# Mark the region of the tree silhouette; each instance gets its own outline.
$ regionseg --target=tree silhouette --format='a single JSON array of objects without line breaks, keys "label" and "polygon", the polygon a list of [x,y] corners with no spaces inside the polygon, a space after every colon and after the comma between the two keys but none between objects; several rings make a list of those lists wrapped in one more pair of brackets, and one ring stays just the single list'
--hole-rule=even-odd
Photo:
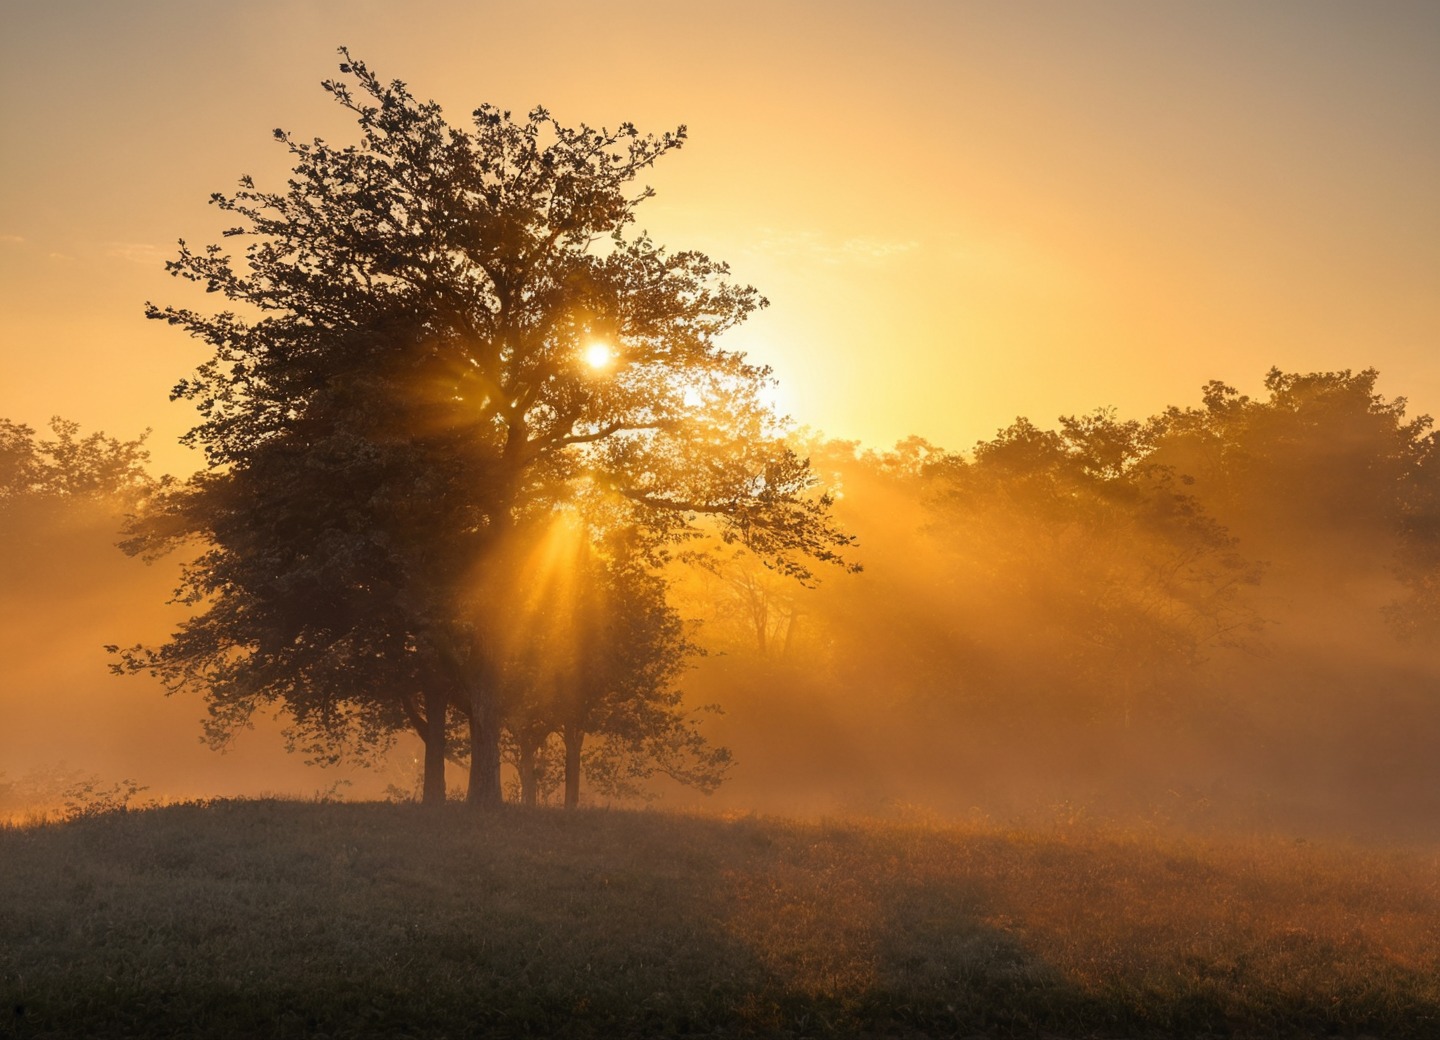
[{"label": "tree silhouette", "polygon": [[[500,650],[509,751],[518,772],[522,802],[535,804],[546,769],[563,770],[565,806],[578,805],[582,771],[600,775],[607,794],[628,790],[625,783],[662,772],[683,783],[709,791],[722,778],[730,753],[707,745],[684,706],[677,682],[696,650],[678,613],[668,602],[669,583],[654,565],[653,546],[636,528],[595,526],[576,517],[534,532],[524,552],[508,562],[509,576],[495,576],[488,584],[516,591],[505,599],[521,617],[496,618],[487,638]],[[559,756],[551,752],[551,737],[558,738]]]},{"label": "tree silhouette", "polygon": [[144,446],[146,434],[127,442],[97,432],[81,437],[79,423],[56,416],[50,420],[51,438],[38,437],[34,428],[0,418],[0,505],[14,505],[24,500],[65,498],[73,501],[117,496],[130,499],[154,484],[145,467],[149,455]]},{"label": "tree silhouette", "polygon": [[1163,434],[1159,455],[1192,476],[1227,525],[1243,537],[1261,544],[1266,555],[1285,557],[1313,549],[1323,555],[1339,542],[1358,548],[1389,556],[1388,538],[1397,520],[1399,488],[1415,464],[1420,444],[1432,424],[1428,416],[1406,419],[1404,397],[1388,401],[1376,391],[1376,370],[1300,373],[1270,370],[1263,381],[1269,397],[1255,400],[1218,381],[1207,386],[1202,409],[1170,409],[1158,422]]},{"label": "tree silhouette", "polygon": [[684,128],[658,136],[563,125],[538,107],[522,120],[483,104],[467,130],[451,126],[435,103],[417,101],[400,81],[386,84],[342,49],[342,75],[323,86],[357,120],[359,143],[341,147],[275,132],[295,163],[287,189],[268,193],[244,177],[237,192],[211,201],[238,221],[225,235],[248,244],[238,259],[216,244],[194,252],[184,244],[169,269],[237,306],[218,314],[151,305],[148,316],[179,326],[211,347],[214,355],[175,389],[202,417],[186,439],[205,450],[210,469],[174,492],[136,531],[131,550],[155,554],[189,541],[200,548],[179,594],[197,610],[166,645],[129,650],[120,667],[157,672],[170,686],[204,691],[219,731],[230,731],[261,704],[283,703],[321,744],[372,746],[404,718],[427,734],[426,799],[443,797],[443,735],[447,710],[459,711],[469,724],[471,802],[490,805],[500,799],[501,659],[477,619],[505,612],[506,590],[484,581],[490,562],[507,551],[512,531],[565,511],[578,495],[602,494],[661,545],[684,539],[701,516],[784,572],[805,578],[813,561],[836,562],[849,539],[833,525],[806,463],[783,445],[761,396],[770,372],[719,346],[719,337],[765,303],[754,289],[729,282],[727,266],[695,251],[670,252],[629,228],[650,190],[631,187],[637,176],[685,140]]},{"label": "tree silhouette", "polygon": [[79,423],[57,417],[50,419],[48,437],[25,425],[0,418],[0,593],[30,612],[37,612],[37,602],[62,599],[70,584],[91,578],[93,568],[105,569],[125,516],[158,487],[146,468],[145,434],[128,442],[98,432],[82,435]]},{"label": "tree silhouette", "polygon": [[[1218,381],[1208,385],[1202,408],[1170,409],[1160,419],[1159,457],[1194,474],[1196,491],[1224,521],[1291,583],[1310,589],[1303,599],[1314,602],[1317,587],[1326,587],[1329,600],[1342,582],[1350,596],[1391,602],[1382,608],[1397,634],[1408,637],[1435,631],[1440,531],[1433,424],[1429,415],[1407,417],[1405,397],[1388,400],[1376,391],[1376,370],[1293,373],[1272,369],[1263,380],[1268,397],[1253,399]],[[1387,589],[1386,571],[1392,572],[1400,587]]]},{"label": "tree silhouette", "polygon": [[1262,623],[1243,592],[1259,581],[1262,569],[1239,552],[1236,541],[1191,493],[1184,477],[1154,459],[1154,427],[1135,421],[1120,421],[1104,410],[1087,415],[1062,417],[1059,430],[1041,430],[1023,418],[975,448],[973,460],[951,459],[948,488],[935,496],[937,523],[958,525],[983,547],[984,567],[1040,620],[1035,635],[1052,643],[1054,657],[1073,673],[1092,676],[1125,718],[1169,678],[1196,665],[1208,650],[1247,643]]},{"label": "tree silhouette", "polygon": [[146,471],[145,434],[129,442],[97,432],[82,436],[79,423],[56,416],[50,420],[50,437],[45,437],[29,426],[0,418],[0,559],[0,584],[31,596],[36,584],[53,585],[57,553],[63,557],[65,543],[77,535],[99,545],[101,537],[113,540],[124,515],[155,489],[158,482]]}]

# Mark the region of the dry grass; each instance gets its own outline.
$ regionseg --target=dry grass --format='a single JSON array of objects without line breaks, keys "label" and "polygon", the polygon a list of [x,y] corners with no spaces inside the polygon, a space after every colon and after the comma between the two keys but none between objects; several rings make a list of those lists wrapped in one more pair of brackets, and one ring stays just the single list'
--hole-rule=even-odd
[{"label": "dry grass", "polygon": [[329,805],[258,801],[179,806],[0,831],[0,1035],[45,1036],[1257,1036],[1440,1036],[1440,849],[1352,849],[1262,841],[1219,843],[1068,829],[1023,833],[994,828],[688,817],[647,813],[508,811],[490,815],[379,804]]}]

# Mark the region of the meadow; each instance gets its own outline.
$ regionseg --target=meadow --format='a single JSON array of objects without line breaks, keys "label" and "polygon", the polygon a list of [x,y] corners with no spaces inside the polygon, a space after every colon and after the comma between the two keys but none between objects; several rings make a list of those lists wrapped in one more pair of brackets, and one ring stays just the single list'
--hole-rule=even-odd
[{"label": "meadow", "polygon": [[1323,845],[1271,838],[1198,839],[1099,827],[1036,827],[840,819],[811,821],[619,811],[421,809],[410,805],[246,800],[170,806],[0,829],[0,1035],[11,1037],[919,1036],[1150,1037],[1440,1036],[1440,849]]}]

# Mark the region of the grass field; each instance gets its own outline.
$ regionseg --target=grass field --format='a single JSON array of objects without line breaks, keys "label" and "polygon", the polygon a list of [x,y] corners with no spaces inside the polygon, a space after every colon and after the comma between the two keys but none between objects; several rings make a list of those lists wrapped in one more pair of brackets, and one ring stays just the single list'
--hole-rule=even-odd
[{"label": "grass field", "polygon": [[316,804],[260,800],[181,805],[0,831],[0,1035],[20,1037],[691,1036],[1440,1037],[1440,849],[1374,850],[1267,840],[1208,841],[1057,827],[1026,833],[995,827],[708,817],[601,811],[506,810],[492,815],[384,804]]}]

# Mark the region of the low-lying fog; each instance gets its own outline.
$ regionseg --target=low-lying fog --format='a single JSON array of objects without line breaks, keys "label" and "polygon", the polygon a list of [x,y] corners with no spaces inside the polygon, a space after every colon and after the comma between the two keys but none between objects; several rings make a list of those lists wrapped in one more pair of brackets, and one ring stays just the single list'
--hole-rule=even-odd
[{"label": "low-lying fog", "polygon": [[[1426,428],[1374,394],[1373,374],[1271,375],[1266,399],[1250,401],[1212,384],[1201,403],[1133,423],[1099,412],[1047,427],[1021,422],[960,455],[914,441],[882,454],[819,439],[804,446],[821,478],[837,492],[836,516],[858,539],[859,575],[828,570],[808,589],[736,553],[711,571],[676,566],[670,598],[705,652],[681,678],[689,703],[723,710],[696,716],[707,739],[734,752],[727,782],[708,797],[661,779],[649,785],[654,804],[801,814],[842,811],[916,813],[1017,822],[1111,820],[1201,829],[1253,829],[1300,834],[1433,839],[1440,831],[1440,608],[1440,466]],[[160,643],[187,608],[167,604],[178,561],[145,564],[115,549],[126,501],[81,486],[38,491],[1,472],[11,488],[0,500],[0,811],[11,816],[58,805],[77,783],[134,780],[159,800],[265,793],[399,798],[416,790],[420,742],[404,734],[376,765],[317,768],[284,751],[283,722],[261,717],[220,755],[200,741],[205,704],[191,693],[168,698],[153,679],[111,676],[105,644]],[[557,799],[558,766],[554,754],[541,756],[540,795]],[[608,796],[587,786],[583,800],[604,805]]]}]

